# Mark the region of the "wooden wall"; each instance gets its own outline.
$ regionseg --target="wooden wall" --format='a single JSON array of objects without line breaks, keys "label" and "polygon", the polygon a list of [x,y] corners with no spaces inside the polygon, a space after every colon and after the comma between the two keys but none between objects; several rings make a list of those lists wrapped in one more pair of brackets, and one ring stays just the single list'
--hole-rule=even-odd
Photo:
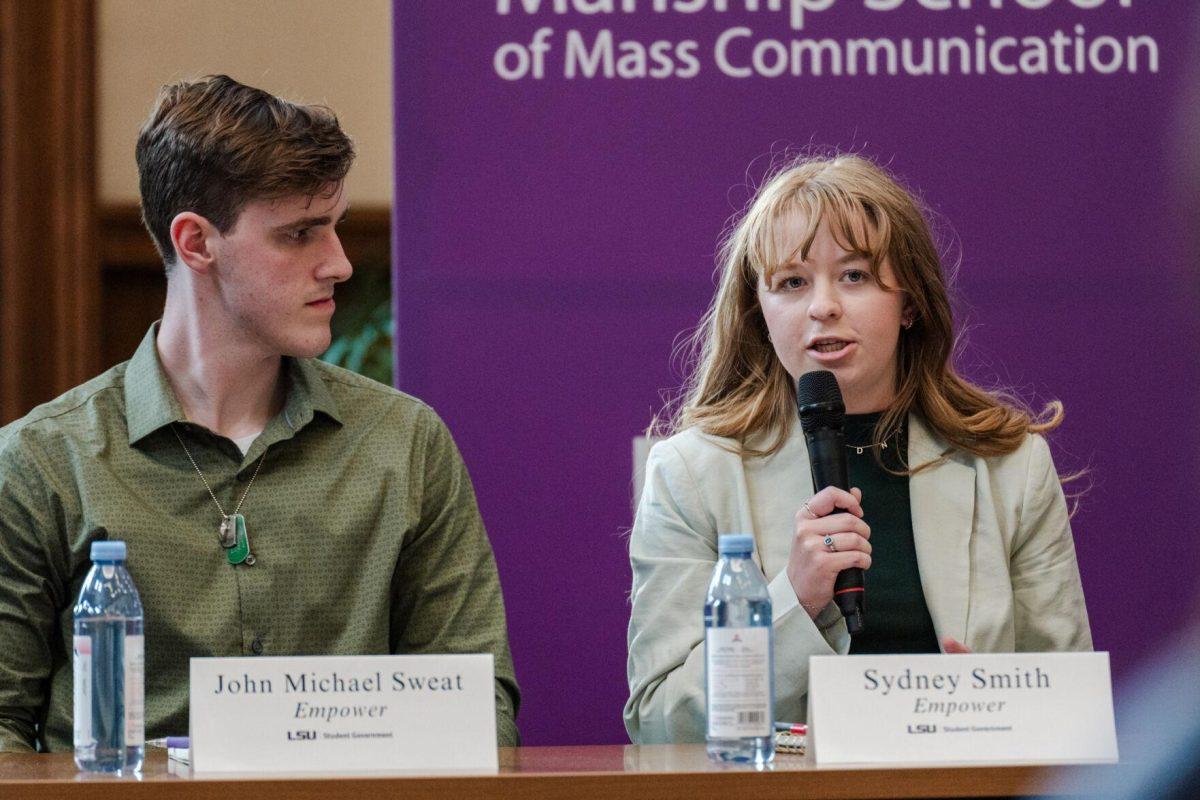
[{"label": "wooden wall", "polygon": [[[130,356],[151,322],[159,318],[166,293],[162,265],[132,203],[102,207],[96,201],[95,82],[95,8],[91,0],[0,0],[0,426]],[[340,229],[348,257],[357,269],[388,269],[390,247],[390,211],[384,207],[356,207]]]},{"label": "wooden wall", "polygon": [[0,425],[96,373],[101,362],[97,337],[100,285],[95,246],[94,171],[94,10],[90,0],[59,0],[47,3],[19,0],[0,0]]}]

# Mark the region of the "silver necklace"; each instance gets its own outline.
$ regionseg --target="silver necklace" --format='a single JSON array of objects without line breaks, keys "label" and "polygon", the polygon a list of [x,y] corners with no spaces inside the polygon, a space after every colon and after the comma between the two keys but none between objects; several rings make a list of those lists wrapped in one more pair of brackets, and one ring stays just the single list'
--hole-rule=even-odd
[{"label": "silver necklace", "polygon": [[244,563],[248,566],[253,566],[257,561],[250,551],[248,534],[244,518],[240,510],[265,460],[266,452],[260,458],[255,471],[231,514],[227,514],[178,432],[173,423],[172,430],[193,467],[200,478],[221,515],[222,520],[218,530],[218,541],[225,550],[229,564],[234,565]]}]

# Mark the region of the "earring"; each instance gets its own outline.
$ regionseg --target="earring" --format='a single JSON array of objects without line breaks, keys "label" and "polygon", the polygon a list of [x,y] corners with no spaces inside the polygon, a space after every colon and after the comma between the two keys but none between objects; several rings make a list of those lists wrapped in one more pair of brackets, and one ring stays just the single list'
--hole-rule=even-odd
[{"label": "earring", "polygon": [[910,330],[915,322],[910,318],[902,321],[902,325],[905,330]]}]

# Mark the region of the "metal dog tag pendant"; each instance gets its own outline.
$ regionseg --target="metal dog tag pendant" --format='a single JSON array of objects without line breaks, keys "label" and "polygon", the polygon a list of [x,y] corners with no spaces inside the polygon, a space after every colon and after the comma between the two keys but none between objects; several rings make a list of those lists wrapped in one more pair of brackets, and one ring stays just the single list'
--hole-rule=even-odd
[{"label": "metal dog tag pendant", "polygon": [[234,547],[237,543],[236,526],[232,516],[226,516],[220,525],[218,533],[218,540],[221,547],[227,549]]}]

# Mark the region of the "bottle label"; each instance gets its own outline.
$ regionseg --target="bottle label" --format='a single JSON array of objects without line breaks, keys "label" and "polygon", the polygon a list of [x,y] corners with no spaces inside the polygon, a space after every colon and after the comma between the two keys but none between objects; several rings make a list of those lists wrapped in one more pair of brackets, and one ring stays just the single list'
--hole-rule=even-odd
[{"label": "bottle label", "polygon": [[770,628],[761,626],[740,628],[708,628],[706,632],[708,738],[732,738],[770,736],[772,731],[770,641]]},{"label": "bottle label", "polygon": [[127,635],[125,638],[124,653],[125,747],[140,746],[144,744],[144,635]]},{"label": "bottle label", "polygon": [[79,748],[94,746],[91,721],[92,703],[92,645],[90,636],[74,635],[73,640],[74,706],[73,710],[74,722],[74,747]]}]

